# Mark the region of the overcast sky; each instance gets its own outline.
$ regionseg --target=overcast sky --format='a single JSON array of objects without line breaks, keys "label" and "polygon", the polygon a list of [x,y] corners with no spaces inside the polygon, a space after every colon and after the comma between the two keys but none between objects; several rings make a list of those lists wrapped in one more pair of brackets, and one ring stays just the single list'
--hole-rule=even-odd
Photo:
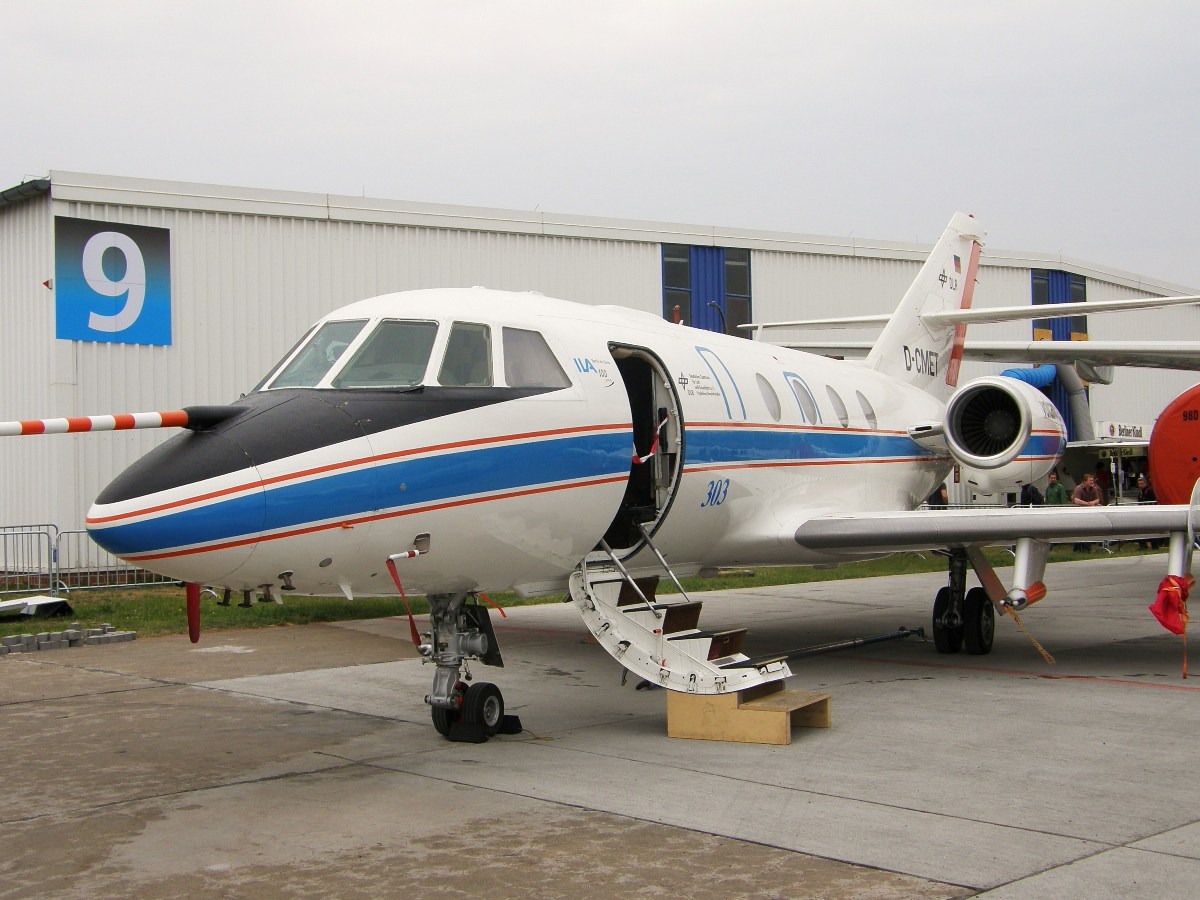
[{"label": "overcast sky", "polygon": [[691,0],[339,2],[2,0],[0,188],[54,169],[480,206],[932,243],[956,209],[973,213],[985,224],[992,248],[1057,253],[1200,289],[1200,2],[1048,0],[841,2]]}]

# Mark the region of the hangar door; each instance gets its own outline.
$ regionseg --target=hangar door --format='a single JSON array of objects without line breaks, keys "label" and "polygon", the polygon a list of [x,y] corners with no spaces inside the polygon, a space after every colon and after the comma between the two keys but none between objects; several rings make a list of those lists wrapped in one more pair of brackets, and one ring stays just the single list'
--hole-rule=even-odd
[{"label": "hangar door", "polygon": [[663,249],[663,314],[665,319],[712,331],[747,336],[736,327],[751,322],[750,251],[746,249],[664,244]]}]

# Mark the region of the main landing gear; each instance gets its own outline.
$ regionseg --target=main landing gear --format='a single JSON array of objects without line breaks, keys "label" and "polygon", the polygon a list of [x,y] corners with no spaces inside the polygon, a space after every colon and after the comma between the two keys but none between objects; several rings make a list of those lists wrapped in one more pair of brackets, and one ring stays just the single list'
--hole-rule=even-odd
[{"label": "main landing gear", "polygon": [[937,652],[945,654],[957,653],[965,647],[967,654],[982,655],[991,652],[995,627],[995,608],[986,591],[981,586],[966,590],[968,555],[964,549],[952,549],[947,552],[949,563],[948,585],[939,590],[933,604],[932,631]]},{"label": "main landing gear", "polygon": [[463,663],[473,657],[485,665],[504,667],[487,608],[472,593],[428,595],[431,625],[430,642],[420,648],[422,653],[436,664],[433,687],[425,701],[431,706],[434,728],[450,741],[481,743],[498,733],[517,734],[523,730],[518,716],[506,715],[502,693],[495,684],[484,682],[467,685],[462,678]]}]

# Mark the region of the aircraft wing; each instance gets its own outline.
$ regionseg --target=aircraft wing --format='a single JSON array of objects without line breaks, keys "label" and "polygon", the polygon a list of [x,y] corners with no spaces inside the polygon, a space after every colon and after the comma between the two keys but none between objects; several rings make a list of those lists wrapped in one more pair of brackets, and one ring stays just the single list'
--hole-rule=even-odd
[{"label": "aircraft wing", "polygon": [[[1039,363],[1043,364],[1083,362],[1092,366],[1118,366],[1160,368],[1200,371],[1200,342],[1064,341],[968,341],[964,344],[963,359],[1005,363]],[[788,342],[782,346],[820,354],[853,358],[865,356],[872,346],[870,341]]]},{"label": "aircraft wing", "polygon": [[795,541],[806,549],[855,554],[865,551],[905,551],[1010,544],[1023,537],[1049,541],[1093,541],[1131,538],[1189,530],[1189,505],[1147,505],[1098,507],[1026,507],[860,513],[821,515],[806,520],[795,529]]}]

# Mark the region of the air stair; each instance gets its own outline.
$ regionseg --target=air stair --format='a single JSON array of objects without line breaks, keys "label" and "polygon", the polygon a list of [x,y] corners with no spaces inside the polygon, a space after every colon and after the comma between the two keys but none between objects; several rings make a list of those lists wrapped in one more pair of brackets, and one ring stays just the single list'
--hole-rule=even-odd
[{"label": "air stair", "polygon": [[601,645],[628,670],[655,685],[679,692],[706,695],[739,692],[791,677],[785,657],[777,655],[752,658],[741,652],[747,629],[712,631],[698,627],[703,603],[690,599],[642,524],[637,525],[643,538],[679,591],[680,601],[660,603],[655,597],[659,575],[634,579],[605,541],[577,567],[570,579],[570,595],[590,631]]}]

